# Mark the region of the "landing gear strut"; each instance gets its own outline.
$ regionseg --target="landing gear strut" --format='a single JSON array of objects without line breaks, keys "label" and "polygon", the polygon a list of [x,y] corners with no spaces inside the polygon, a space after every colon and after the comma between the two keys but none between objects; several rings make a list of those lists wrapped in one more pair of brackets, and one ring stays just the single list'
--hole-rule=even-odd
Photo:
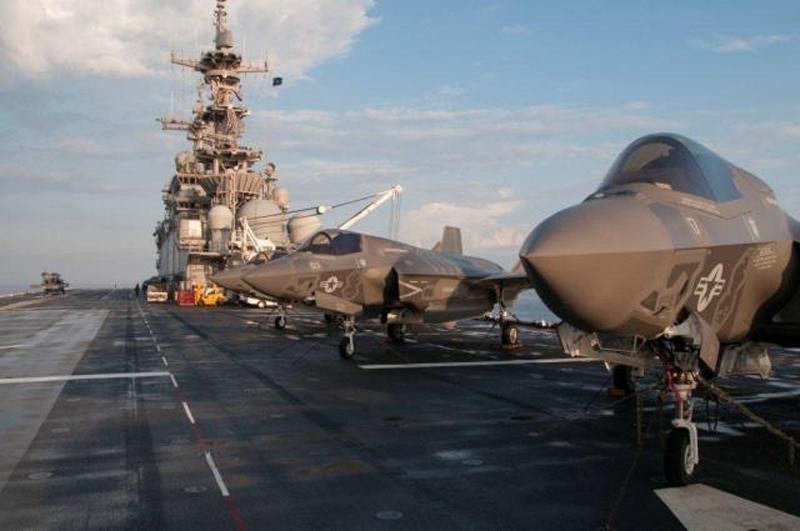
[{"label": "landing gear strut", "polygon": [[285,329],[287,325],[286,312],[285,308],[281,305],[278,310],[279,314],[274,321],[274,327],[279,330]]},{"label": "landing gear strut", "polygon": [[345,337],[339,342],[339,352],[341,357],[348,360],[353,358],[356,353],[356,347],[355,338],[356,330],[354,318],[349,316],[344,319],[344,329]]},{"label": "landing gear strut", "polygon": [[692,420],[692,392],[697,386],[696,378],[693,372],[671,369],[665,371],[666,390],[673,393],[676,401],[675,416],[672,422],[673,427],[667,440],[664,457],[664,472],[668,483],[672,486],[684,486],[691,483],[695,469],[699,462],[699,452],[697,430],[696,424]]}]

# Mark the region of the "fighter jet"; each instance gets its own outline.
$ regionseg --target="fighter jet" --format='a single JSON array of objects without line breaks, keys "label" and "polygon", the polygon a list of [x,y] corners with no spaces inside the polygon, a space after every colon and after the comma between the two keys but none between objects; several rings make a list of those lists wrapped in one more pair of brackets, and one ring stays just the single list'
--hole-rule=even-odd
[{"label": "fighter jet", "polygon": [[616,160],[598,189],[583,202],[554,214],[535,228],[520,250],[520,257],[534,287],[548,307],[564,321],[557,327],[563,349],[571,355],[591,355],[616,364],[615,381],[631,366],[641,370],[656,358],[664,367],[664,386],[677,398],[676,414],[664,457],[665,475],[672,485],[688,484],[699,461],[696,427],[692,421],[691,395],[699,380],[716,376],[756,373],[766,377],[772,369],[767,352],[771,345],[800,346],[800,280],[798,262],[800,225],[780,208],[772,190],[760,179],[689,139],[675,134],[656,134],[634,141]]},{"label": "fighter jet", "polygon": [[325,312],[343,315],[345,335],[339,346],[340,355],[347,360],[356,354],[355,318],[378,318],[386,324],[389,338],[395,341],[402,341],[406,324],[425,323],[443,323],[481,316],[499,304],[502,344],[517,344],[518,331],[506,308],[521,291],[530,287],[525,273],[508,273],[495,263],[479,258],[463,256],[460,230],[446,226],[442,241],[431,251],[387,239],[336,229],[320,231],[294,253],[265,263],[242,275],[242,280],[259,292],[286,303],[313,299],[315,307]]}]

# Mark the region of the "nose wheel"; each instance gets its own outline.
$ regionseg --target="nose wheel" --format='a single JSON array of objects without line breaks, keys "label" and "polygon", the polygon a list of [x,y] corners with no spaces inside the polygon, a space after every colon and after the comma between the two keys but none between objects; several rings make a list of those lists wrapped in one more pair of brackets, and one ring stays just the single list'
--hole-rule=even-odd
[{"label": "nose wheel", "polygon": [[345,337],[343,337],[339,344],[339,353],[342,359],[351,360],[356,354],[356,343],[355,339],[356,331],[355,323],[353,317],[347,317],[344,321],[344,331]]}]

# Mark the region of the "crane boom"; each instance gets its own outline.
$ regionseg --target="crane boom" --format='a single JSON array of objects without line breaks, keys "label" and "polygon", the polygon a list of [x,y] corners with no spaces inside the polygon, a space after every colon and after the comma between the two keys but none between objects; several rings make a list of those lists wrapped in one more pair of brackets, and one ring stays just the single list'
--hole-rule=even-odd
[{"label": "crane boom", "polygon": [[347,230],[378,208],[388,200],[397,196],[403,191],[402,187],[397,185],[392,188],[376,194],[373,200],[355,214],[339,225],[338,228],[342,230]]}]

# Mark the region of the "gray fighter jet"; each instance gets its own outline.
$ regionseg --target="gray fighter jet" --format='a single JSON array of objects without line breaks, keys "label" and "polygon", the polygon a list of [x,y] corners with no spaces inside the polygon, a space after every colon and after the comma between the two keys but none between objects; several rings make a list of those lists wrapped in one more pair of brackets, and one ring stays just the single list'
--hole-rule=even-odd
[{"label": "gray fighter jet", "polygon": [[800,280],[798,261],[800,225],[780,208],[772,190],[763,181],[686,137],[659,133],[635,141],[617,158],[598,190],[581,203],[553,215],[534,229],[520,250],[520,258],[539,296],[563,321],[557,329],[565,353],[594,356],[616,364],[615,381],[623,380],[629,367],[641,370],[657,359],[664,368],[664,385],[677,399],[676,415],[665,453],[665,474],[671,484],[687,484],[699,460],[696,428],[692,421],[691,395],[701,377],[756,373],[766,377],[772,369],[767,352],[771,345],[800,346]]},{"label": "gray fighter jet", "polygon": [[530,284],[524,273],[508,273],[495,263],[479,258],[463,256],[460,230],[447,226],[442,241],[432,250],[426,250],[392,240],[336,229],[320,231],[295,253],[275,259],[244,272],[240,278],[257,291],[285,303],[313,299],[315,307],[323,311],[344,316],[345,335],[339,349],[341,356],[348,359],[356,355],[355,318],[379,318],[386,324],[389,338],[401,342],[406,324],[425,323],[443,323],[481,316],[499,304],[503,345],[517,343],[518,331],[506,308]]}]

